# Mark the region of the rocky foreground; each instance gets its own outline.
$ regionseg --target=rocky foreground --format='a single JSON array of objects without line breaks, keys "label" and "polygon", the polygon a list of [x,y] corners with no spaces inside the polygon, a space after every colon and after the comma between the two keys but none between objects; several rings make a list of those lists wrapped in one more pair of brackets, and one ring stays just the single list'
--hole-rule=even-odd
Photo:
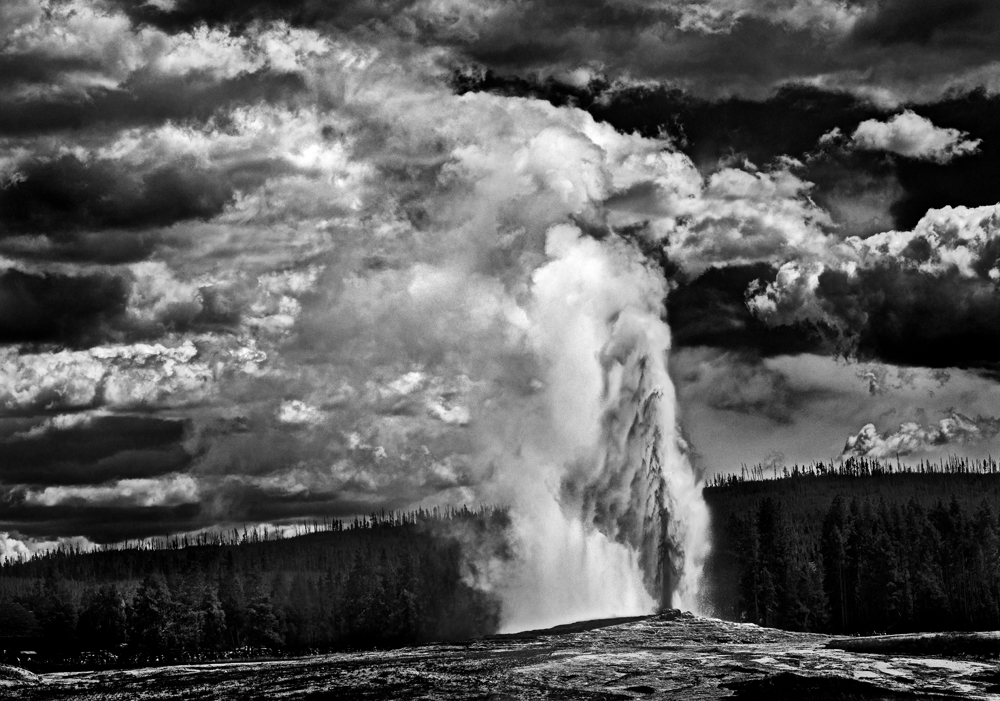
[{"label": "rocky foreground", "polygon": [[721,698],[825,701],[835,699],[1000,699],[1000,672],[995,651],[974,649],[950,656],[929,654],[925,645],[920,654],[875,654],[839,649],[829,636],[787,632],[676,614],[612,622],[576,625],[461,644],[442,644],[388,651],[335,654],[263,663],[234,663],[147,668],[132,670],[27,675],[2,689],[0,695],[12,699],[425,699],[577,699],[675,698],[688,700]]}]

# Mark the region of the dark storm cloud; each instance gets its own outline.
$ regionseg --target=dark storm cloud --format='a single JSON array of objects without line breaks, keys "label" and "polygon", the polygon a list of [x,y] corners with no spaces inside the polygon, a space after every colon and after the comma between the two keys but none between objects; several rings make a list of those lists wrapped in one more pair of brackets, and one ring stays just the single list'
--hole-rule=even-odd
[{"label": "dark storm cloud", "polygon": [[113,228],[136,229],[164,226],[188,219],[206,219],[218,214],[233,197],[233,190],[219,172],[202,168],[190,159],[159,165],[146,172],[131,172],[121,163],[109,160],[82,161],[74,155],[66,155],[54,160],[38,160],[20,165],[20,179],[0,191],[0,226],[7,235],[22,233],[43,233],[57,239],[81,230]]},{"label": "dark storm cloud", "polygon": [[742,2],[613,2],[609,0],[541,0],[529,3],[484,2],[452,5],[406,0],[388,2],[297,0],[179,0],[169,9],[136,0],[108,0],[138,23],[176,34],[202,25],[230,28],[238,32],[255,23],[279,20],[295,26],[347,32],[367,38],[405,37],[426,44],[453,48],[456,58],[518,75],[536,71],[551,75],[583,66],[599,65],[611,75],[682,84],[703,95],[742,94],[762,98],[784,83],[812,80],[862,91],[886,88],[903,96],[926,92],[940,96],[956,80],[961,83],[1000,56],[997,5],[986,0],[959,0],[943,3],[926,0],[885,0],[865,3],[779,1],[758,5]]},{"label": "dark storm cloud", "polygon": [[952,0],[948,2],[938,2],[934,0],[881,0],[874,3],[856,25],[852,33],[852,39],[859,43],[869,43],[885,46],[909,43],[920,45],[977,46],[986,41],[995,41],[996,33],[1000,26],[1000,15],[996,3],[986,0]]},{"label": "dark storm cloud", "polygon": [[295,26],[308,26],[329,25],[340,28],[351,28],[374,22],[388,22],[415,4],[416,0],[392,0],[381,2],[369,2],[365,0],[347,0],[332,2],[324,0],[179,0],[168,10],[141,0],[108,0],[108,4],[120,7],[137,23],[151,25],[168,32],[187,31],[199,25],[243,27],[252,22],[263,21],[283,21]]},{"label": "dark storm cloud", "polygon": [[93,59],[72,57],[54,57],[41,53],[21,53],[0,56],[0,84],[9,89],[16,86],[35,85],[46,86],[57,82],[66,72],[99,70],[100,62]]},{"label": "dark storm cloud", "polygon": [[954,269],[936,276],[895,264],[884,264],[870,269],[860,269],[853,278],[839,271],[826,271],[820,275],[817,296],[849,332],[860,357],[899,364],[938,368],[957,367],[996,369],[1000,366],[1000,292],[992,280],[964,278]]},{"label": "dark storm cloud", "polygon": [[0,253],[32,262],[94,263],[111,265],[139,261],[148,257],[165,240],[160,230],[139,231],[118,229],[94,231],[65,231],[56,237],[47,237],[45,245],[38,245],[34,235],[0,235]]},{"label": "dark storm cloud", "polygon": [[982,141],[977,152],[943,164],[913,159],[896,159],[897,178],[905,191],[904,197],[892,207],[897,229],[911,229],[929,208],[964,205],[968,206],[993,205],[1000,199],[1000,95],[988,95],[981,90],[927,105],[915,106],[914,112],[929,119],[938,127],[959,129]]},{"label": "dark storm cloud", "polygon": [[195,290],[195,296],[166,305],[154,314],[136,314],[129,304],[134,289],[139,282],[131,272],[68,275],[49,273],[33,274],[10,268],[0,274],[0,344],[53,344],[73,348],[87,348],[107,342],[151,340],[174,331],[230,331],[239,323],[245,304],[236,295],[210,288]]},{"label": "dark storm cloud", "polygon": [[[217,79],[207,74],[197,72],[181,76],[166,76],[140,71],[115,88],[100,87],[88,89],[84,95],[45,95],[0,101],[0,134],[25,136],[69,129],[142,126],[157,125],[169,120],[182,121],[204,121],[240,106],[259,104],[277,104],[289,101],[304,90],[303,78],[297,74],[260,70],[226,79]],[[46,74],[43,65],[31,69],[39,78]]]},{"label": "dark storm cloud", "polygon": [[753,100],[737,97],[715,101],[700,99],[679,91],[662,88],[635,88],[612,93],[609,100],[596,103],[592,110],[595,117],[607,121],[622,131],[638,131],[651,137],[664,130],[676,139],[699,167],[712,170],[724,158],[746,158],[755,163],[763,165],[782,155],[799,156],[814,150],[820,137],[834,128],[846,128],[879,114],[878,110],[864,101],[845,93],[793,85],[784,87],[767,100]]},{"label": "dark storm cloud", "polygon": [[773,327],[767,325],[753,314],[746,305],[747,288],[756,280],[773,281],[777,271],[769,264],[762,263],[754,265],[711,268],[693,280],[680,283],[667,299],[667,317],[673,333],[674,344],[680,346],[711,346],[725,349],[751,351],[766,355],[832,351],[835,346],[836,332],[821,325],[809,322]]},{"label": "dark storm cloud", "polygon": [[5,498],[0,495],[0,529],[22,537],[43,539],[63,537],[67,534],[79,535],[97,543],[110,543],[193,530],[209,525],[210,521],[201,517],[201,507],[196,504],[183,504],[175,506],[146,506],[69,504],[54,506],[27,505],[20,502],[16,494],[10,494]]},{"label": "dark storm cloud", "polygon": [[536,16],[526,12],[513,27],[493,27],[463,49],[470,59],[511,74],[538,71],[549,73],[597,63],[612,76],[627,74],[636,78],[688,86],[698,94],[716,96],[740,93],[762,98],[780,84],[842,69],[842,58],[830,43],[826,45],[809,29],[792,27],[757,17],[740,18],[725,32],[686,31],[677,28],[678,16],[674,10],[634,12],[610,28],[603,18],[617,11],[606,4],[588,15],[576,15],[573,2],[567,2],[560,11]]},{"label": "dark storm cloud", "polygon": [[517,5],[488,3],[445,14],[436,6],[411,0],[377,3],[359,1],[321,2],[314,0],[253,0],[249,2],[180,0],[169,10],[130,0],[114,0],[137,22],[171,32],[187,31],[202,24],[240,28],[258,21],[282,20],[295,26],[318,27],[368,33],[412,36],[424,43],[452,46],[470,60],[511,72],[569,67],[598,60],[613,71],[660,79],[701,79],[707,87],[713,77],[728,85],[745,78],[764,84],[788,78],[788,67],[794,64],[800,74],[835,66],[833,53],[816,50],[815,34],[808,28],[751,15],[721,23],[725,32],[682,31],[677,28],[685,23],[685,5],[606,2],[602,0],[552,0]]},{"label": "dark storm cloud", "polygon": [[183,470],[192,459],[181,444],[186,429],[183,421],[137,416],[103,416],[63,428],[50,428],[44,422],[0,439],[0,484],[31,486],[99,484],[111,480],[153,477]]},{"label": "dark storm cloud", "polygon": [[684,371],[679,380],[684,385],[694,385],[699,399],[713,409],[751,416],[763,416],[778,424],[791,425],[800,412],[812,402],[831,393],[819,389],[796,387],[785,374],[767,366],[760,357],[746,352],[731,352],[705,351],[704,359],[694,367]]},{"label": "dark storm cloud", "polygon": [[13,537],[40,539],[63,537],[70,534],[82,536],[96,543],[112,543],[234,524],[300,521],[318,517],[349,519],[359,514],[369,513],[374,509],[404,509],[413,503],[410,494],[396,499],[379,499],[377,505],[370,501],[337,494],[281,496],[254,488],[238,490],[229,489],[229,493],[223,497],[227,506],[226,514],[217,513],[200,504],[183,504],[175,506],[92,505],[79,502],[47,506],[25,504],[17,491],[0,496],[0,531],[9,532]]},{"label": "dark storm cloud", "polygon": [[52,274],[34,275],[11,269],[0,274],[0,343],[58,343],[73,346],[86,346],[100,341],[111,326],[120,320],[125,311],[128,297],[129,284],[121,278],[104,274],[69,276]]},{"label": "dark storm cloud", "polygon": [[827,211],[838,226],[837,235],[841,237],[852,236],[866,237],[872,234],[897,228],[899,223],[895,214],[899,205],[909,196],[899,181],[897,164],[883,153],[833,149],[808,155],[801,176],[816,185],[810,193],[815,202]]},{"label": "dark storm cloud", "polygon": [[[283,494],[249,485],[225,485],[219,497],[226,507],[225,519],[238,522],[276,522],[300,520],[321,514],[333,518],[349,518],[359,514],[370,513],[373,509],[373,501],[353,497],[346,491],[299,494]],[[404,509],[415,500],[412,492],[397,496],[381,495],[377,498],[378,509]]]},{"label": "dark storm cloud", "polygon": [[88,503],[85,499],[71,499],[55,505],[43,505],[26,502],[24,488],[8,489],[5,494],[0,493],[0,530],[22,538],[56,538],[70,534],[82,536],[96,543],[108,543],[194,530],[227,524],[293,521],[315,518],[318,514],[332,518],[350,518],[358,514],[370,513],[374,508],[403,509],[413,503],[413,494],[404,492],[397,496],[379,496],[377,500],[358,498],[342,492],[306,493],[288,494],[237,483],[220,483],[205,503],[186,503],[173,506],[155,505],[144,506],[121,502]]}]

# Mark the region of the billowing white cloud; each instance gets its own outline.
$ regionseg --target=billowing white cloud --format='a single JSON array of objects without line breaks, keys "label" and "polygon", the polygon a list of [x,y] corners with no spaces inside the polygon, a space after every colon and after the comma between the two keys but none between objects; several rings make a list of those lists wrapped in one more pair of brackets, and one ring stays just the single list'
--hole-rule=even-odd
[{"label": "billowing white cloud", "polygon": [[264,69],[285,72],[300,72],[306,68],[310,60],[322,56],[331,50],[331,42],[315,31],[288,27],[280,24],[264,27],[253,27],[237,35],[223,29],[212,29],[202,26],[189,33],[182,33],[165,39],[166,47],[147,64],[165,73],[182,75],[194,72],[208,72],[218,78],[229,78]]},{"label": "billowing white cloud", "polygon": [[752,0],[681,0],[670,3],[653,3],[660,7],[673,5],[679,14],[677,25],[680,30],[710,33],[723,33],[731,31],[740,20],[752,18],[759,18],[796,29],[808,29],[818,32],[828,32],[841,35],[849,31],[864,11],[860,6],[826,0],[781,0],[763,5]]},{"label": "billowing white cloud", "polygon": [[746,305],[752,312],[774,324],[787,324],[802,320],[824,318],[826,314],[816,297],[816,291],[819,284],[819,276],[825,268],[823,264],[814,262],[808,263],[788,262],[781,266],[774,281],[765,285],[756,280],[747,291]]},{"label": "billowing white cloud", "polygon": [[[910,110],[906,110],[884,122],[872,119],[861,122],[853,133],[848,144],[852,148],[863,150],[885,151],[916,159],[945,163],[957,157],[975,153],[982,142],[978,139],[968,139],[968,134],[957,129],[937,127],[928,119]],[[828,134],[821,142],[830,138]]]},{"label": "billowing white cloud", "polygon": [[195,316],[203,309],[197,285],[179,280],[166,264],[160,261],[145,261],[130,265],[129,270],[132,277],[132,284],[127,313],[140,323],[161,323],[176,319],[190,318]]},{"label": "billowing white cloud", "polygon": [[94,549],[94,543],[82,536],[73,536],[50,539],[17,537],[8,532],[0,532],[0,562],[29,558],[37,553],[53,550],[63,547],[73,548],[85,552]]},{"label": "billowing white cloud", "polygon": [[678,198],[673,204],[672,216],[652,221],[651,228],[669,242],[666,249],[671,258],[693,272],[698,272],[711,265],[743,264],[773,260],[784,256],[809,259],[824,258],[830,245],[827,233],[834,226],[828,215],[807,197],[811,184],[802,180],[785,166],[773,171],[761,172],[749,167],[745,169],[727,168],[711,175],[695,197]]},{"label": "billowing white cloud", "polygon": [[884,260],[901,261],[931,274],[953,269],[970,278],[985,274],[993,280],[1000,279],[1000,261],[983,259],[987,248],[1000,234],[1000,204],[978,207],[951,206],[928,210],[912,231],[888,231],[864,239],[850,238],[846,242],[859,253],[861,264],[871,265]]},{"label": "billowing white cloud", "polygon": [[282,403],[279,409],[278,416],[278,420],[283,423],[298,425],[312,425],[318,423],[323,420],[323,415],[322,411],[299,400],[291,400]]},{"label": "billowing white cloud", "polygon": [[42,63],[50,61],[56,76],[45,82],[32,82],[0,89],[12,97],[26,98],[49,97],[83,97],[92,89],[120,89],[129,79],[141,74],[141,80],[195,75],[202,79],[225,80],[263,70],[292,73],[304,72],[315,59],[331,51],[331,42],[316,31],[290,27],[282,23],[249,26],[238,36],[223,28],[199,27],[188,33],[169,34],[149,26],[138,28],[124,15],[98,3],[79,0],[52,3],[48,0],[5,0],[0,12],[0,56],[29,56]]},{"label": "billowing white cloud", "polygon": [[93,486],[50,486],[38,491],[30,490],[24,494],[24,503],[39,506],[54,506],[66,504],[93,506],[138,506],[142,507],[163,506],[173,506],[199,502],[199,487],[192,475],[176,474],[158,478],[124,479],[108,484]]},{"label": "billowing white cloud", "polygon": [[1000,205],[977,207],[951,206],[929,210],[911,231],[887,231],[864,238],[850,236],[842,243],[828,242],[826,252],[817,259],[793,260],[782,265],[775,280],[767,284],[755,282],[747,292],[747,306],[761,318],[772,324],[785,324],[808,319],[828,322],[832,327],[842,326],[845,320],[833,318],[826,304],[816,296],[820,278],[824,271],[836,271],[854,279],[859,270],[891,265],[935,275],[957,272],[962,278],[1000,280],[1000,256],[990,253],[1000,233]]},{"label": "billowing white cloud", "polygon": [[848,437],[842,454],[879,459],[905,455],[951,450],[958,446],[973,444],[991,439],[1000,432],[1000,418],[979,416],[974,418],[953,410],[935,425],[924,426],[915,422],[906,422],[900,425],[898,431],[880,433],[874,424],[865,424],[856,435]]},{"label": "billowing white cloud", "polygon": [[13,438],[27,439],[31,440],[43,438],[54,432],[90,426],[96,417],[106,415],[102,410],[83,412],[69,414],[61,414],[46,418],[41,422],[28,430],[14,434]]},{"label": "billowing white cloud", "polygon": [[217,382],[220,374],[229,369],[248,374],[257,374],[266,356],[256,349],[251,338],[240,343],[231,339],[215,339],[203,336],[204,353],[190,339],[173,346],[167,346],[159,343],[96,347],[85,351],[61,351],[19,354],[16,349],[3,348],[0,365],[0,408],[13,414],[42,409],[72,410],[93,407],[122,410],[138,408],[177,408],[212,400],[218,395]]}]

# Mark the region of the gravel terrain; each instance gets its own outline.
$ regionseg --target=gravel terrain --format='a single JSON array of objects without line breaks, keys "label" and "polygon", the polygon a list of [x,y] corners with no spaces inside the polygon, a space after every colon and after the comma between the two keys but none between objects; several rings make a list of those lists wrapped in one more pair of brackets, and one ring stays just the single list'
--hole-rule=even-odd
[{"label": "gravel terrain", "polygon": [[596,622],[460,644],[441,644],[387,651],[335,654],[271,662],[186,665],[143,669],[28,675],[2,688],[5,699],[81,699],[85,701],[139,699],[581,699],[671,698],[690,700],[724,698],[823,701],[837,699],[1000,699],[1000,669],[994,654],[947,656],[861,653],[830,647],[831,637],[787,632],[676,614],[613,622]]}]

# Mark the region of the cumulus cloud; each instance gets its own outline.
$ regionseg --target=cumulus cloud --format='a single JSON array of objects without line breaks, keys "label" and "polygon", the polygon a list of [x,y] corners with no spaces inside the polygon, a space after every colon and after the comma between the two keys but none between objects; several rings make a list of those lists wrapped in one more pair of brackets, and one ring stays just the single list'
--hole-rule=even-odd
[{"label": "cumulus cloud", "polygon": [[279,409],[278,420],[283,423],[302,425],[309,425],[319,423],[323,418],[322,412],[315,407],[309,405],[299,400],[291,400],[282,403]]},{"label": "cumulus cloud", "polygon": [[196,503],[199,499],[198,485],[190,475],[173,475],[165,477],[150,479],[123,479],[110,484],[95,486],[51,486],[39,491],[29,491],[24,494],[23,501],[26,505],[52,507],[69,504],[91,506],[138,506],[142,507],[167,506]]},{"label": "cumulus cloud", "polygon": [[711,175],[697,197],[688,197],[678,203],[673,217],[655,220],[650,227],[669,241],[665,249],[670,258],[683,264],[686,270],[697,272],[714,263],[730,265],[769,261],[789,252],[801,257],[822,258],[828,246],[826,232],[833,224],[826,212],[818,208],[807,196],[812,185],[800,179],[785,165],[770,172],[758,172],[753,169],[727,168]]},{"label": "cumulus cloud", "polygon": [[770,366],[757,356],[747,353],[723,352],[702,349],[682,356],[677,364],[681,373],[679,381],[688,397],[695,397],[712,409],[749,417],[764,418],[777,424],[787,425],[793,423],[797,413],[810,403],[827,395],[828,391],[794,385],[787,375],[779,369]]},{"label": "cumulus cloud", "polygon": [[20,538],[14,533],[0,531],[0,562],[12,561],[30,558],[35,554],[57,549],[61,547],[73,547],[85,552],[93,549],[94,545],[89,539],[81,536],[57,538],[52,540],[33,538]]},{"label": "cumulus cloud", "polygon": [[941,273],[953,270],[963,277],[973,279],[978,277],[999,280],[997,237],[1000,232],[1000,205],[978,207],[947,207],[929,210],[911,231],[887,231],[864,239],[852,238],[847,241],[860,255],[862,263],[870,264],[883,260],[896,260],[927,273]]},{"label": "cumulus cloud", "polygon": [[915,422],[907,422],[900,425],[898,431],[880,433],[874,424],[867,424],[855,435],[848,437],[842,454],[879,459],[912,454],[930,453],[944,449],[951,450],[963,445],[970,445],[990,440],[1000,432],[1000,418],[983,416],[971,417],[953,410],[935,425],[922,425]]},{"label": "cumulus cloud", "polygon": [[[872,119],[861,122],[851,136],[848,145],[853,148],[863,150],[884,151],[916,159],[927,160],[943,164],[955,158],[976,153],[981,143],[980,139],[969,139],[967,134],[957,129],[937,127],[928,119],[910,110],[906,110],[884,122]],[[820,140],[834,141],[837,134],[831,133]]]},{"label": "cumulus cloud", "polygon": [[996,280],[999,276],[995,239],[997,218],[994,206],[978,208],[950,207],[929,211],[911,232],[889,231],[862,239],[855,236],[829,247],[826,262],[787,262],[773,281],[752,283],[747,292],[747,305],[759,318],[776,327],[809,320],[837,331],[841,352],[898,363],[936,367],[963,366],[992,367],[998,360],[992,349],[998,332]]},{"label": "cumulus cloud", "polygon": [[75,414],[62,414],[45,419],[40,423],[23,432],[15,433],[12,437],[23,439],[37,439],[45,436],[52,432],[64,431],[70,429],[90,426],[96,418],[103,414],[96,412],[82,412]]},{"label": "cumulus cloud", "polygon": [[820,275],[825,267],[820,263],[807,263],[787,262],[780,267],[774,281],[765,284],[758,280],[753,282],[747,290],[747,306],[753,313],[766,318],[772,323],[784,325],[807,319],[824,318],[825,314],[816,296]]},{"label": "cumulus cloud", "polygon": [[218,392],[216,382],[223,371],[213,360],[225,360],[225,370],[251,374],[258,373],[266,356],[256,349],[251,338],[241,344],[231,339],[219,339],[215,348],[210,347],[211,339],[207,339],[203,352],[189,339],[170,347],[159,343],[116,346],[97,346],[85,351],[64,350],[38,353],[19,353],[10,347],[3,349],[3,364],[0,373],[0,406],[3,412],[11,414],[57,409],[66,410],[96,408],[118,409],[180,407],[210,400]]},{"label": "cumulus cloud", "polygon": [[55,3],[36,0],[6,10],[15,25],[0,49],[0,62],[7,61],[8,82],[3,90],[8,98],[29,102],[43,98],[50,102],[79,99],[107,91],[128,90],[133,82],[196,75],[203,79],[220,81],[266,70],[283,73],[301,72],[311,59],[328,51],[330,45],[316,32],[279,23],[249,28],[239,38],[220,28],[196,27],[189,32],[170,34],[148,26],[136,27],[126,16],[98,3],[75,0]]}]

